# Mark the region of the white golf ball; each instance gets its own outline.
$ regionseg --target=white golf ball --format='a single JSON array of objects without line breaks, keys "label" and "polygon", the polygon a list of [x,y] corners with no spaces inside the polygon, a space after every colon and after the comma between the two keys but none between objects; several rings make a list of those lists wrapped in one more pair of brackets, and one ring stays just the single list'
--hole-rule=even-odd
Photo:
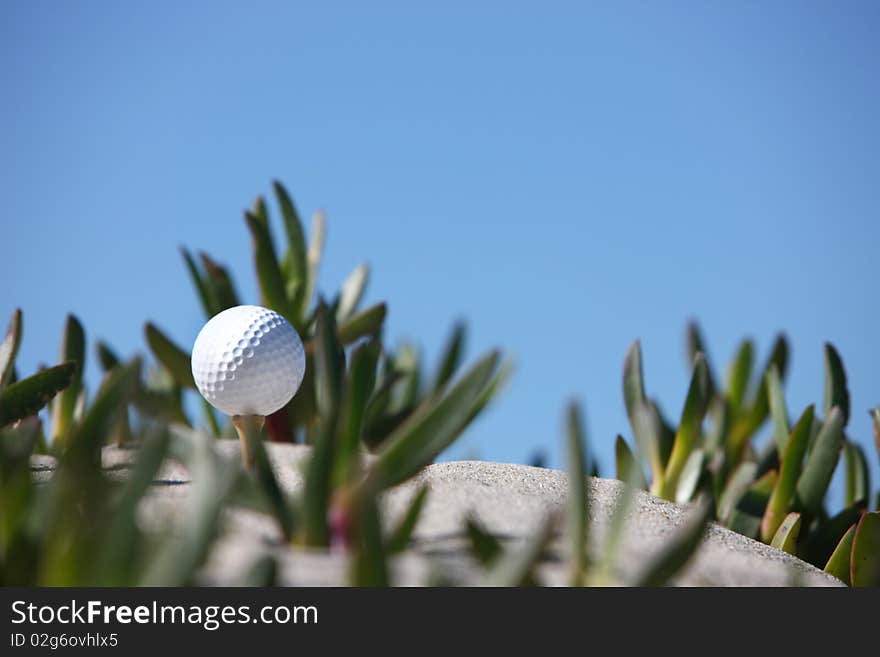
[{"label": "white golf ball", "polygon": [[276,312],[260,306],[242,305],[224,310],[210,319],[198,334],[193,347],[191,362],[193,375],[199,391],[210,404],[228,415],[270,415],[287,404],[301,385],[305,371],[305,354],[301,339],[290,323]]}]

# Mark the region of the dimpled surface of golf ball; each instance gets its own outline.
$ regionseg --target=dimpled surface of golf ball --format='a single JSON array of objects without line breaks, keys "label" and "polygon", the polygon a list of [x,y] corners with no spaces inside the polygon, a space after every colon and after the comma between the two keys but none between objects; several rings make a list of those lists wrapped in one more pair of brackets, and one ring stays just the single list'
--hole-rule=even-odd
[{"label": "dimpled surface of golf ball", "polygon": [[214,407],[229,415],[270,415],[287,404],[301,385],[305,371],[305,356],[302,341],[290,323],[276,312],[260,306],[242,305],[224,310],[209,320],[197,336],[192,352],[192,372],[199,391]]}]

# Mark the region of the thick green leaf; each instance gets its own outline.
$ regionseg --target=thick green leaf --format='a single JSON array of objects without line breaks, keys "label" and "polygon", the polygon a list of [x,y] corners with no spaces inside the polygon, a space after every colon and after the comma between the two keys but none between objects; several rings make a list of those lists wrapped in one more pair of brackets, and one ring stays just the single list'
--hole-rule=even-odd
[{"label": "thick green leaf", "polygon": [[379,303],[364,310],[354,315],[345,321],[338,329],[339,339],[342,344],[348,345],[363,337],[380,334],[387,312],[385,303]]},{"label": "thick green leaf", "polygon": [[535,581],[535,569],[541,560],[554,532],[555,518],[551,516],[544,521],[540,527],[533,531],[522,545],[510,548],[497,559],[479,583],[483,586],[500,587],[508,587],[529,585]]},{"label": "thick green leaf", "polygon": [[853,540],[857,526],[854,523],[846,532],[831,555],[824,567],[825,572],[839,579],[848,585],[851,585],[851,559]]},{"label": "thick green leaf", "polygon": [[22,313],[20,309],[16,309],[13,313],[8,326],[7,332],[2,342],[0,342],[0,390],[10,383],[13,373],[16,356],[20,345],[22,332]]},{"label": "thick green leaf", "polygon": [[282,268],[287,285],[296,292],[289,300],[293,307],[304,316],[304,310],[302,304],[302,298],[305,294],[308,284],[308,265],[306,251],[306,241],[302,222],[296,207],[287,191],[281,183],[277,180],[272,183],[281,212],[287,238],[287,248],[282,263]]},{"label": "thick green leaf", "polygon": [[752,484],[739,499],[730,515],[728,527],[734,531],[754,539],[759,537],[762,519],[778,477],[777,471],[771,470],[763,475]]},{"label": "thick green leaf", "polygon": [[690,321],[687,326],[687,343],[688,361],[691,368],[693,368],[698,354],[703,354],[706,360],[707,368],[708,393],[710,397],[714,397],[718,388],[717,387],[716,380],[708,357],[708,353],[699,327],[696,321]]},{"label": "thick green leaf", "polygon": [[750,340],[744,340],[741,344],[734,359],[729,368],[727,378],[727,392],[728,400],[735,413],[742,409],[745,401],[745,397],[753,366],[754,356],[754,343]]},{"label": "thick green leaf", "polygon": [[869,413],[872,419],[873,431],[878,457],[880,457],[880,407],[874,407]]},{"label": "thick green leaf", "polygon": [[655,486],[662,481],[665,464],[661,454],[659,422],[659,415],[654,422],[646,422],[646,410],[648,403],[645,393],[641,348],[639,341],[635,341],[630,346],[625,357],[623,377],[623,390],[625,405],[628,417],[635,439],[639,456],[647,460],[653,476],[653,482]]},{"label": "thick green leaf", "polygon": [[181,246],[180,249],[181,254],[184,259],[188,272],[196,290],[199,299],[202,306],[205,317],[209,319],[219,312],[216,299],[214,298],[211,290],[198,268],[191,254],[186,248]]},{"label": "thick green leaf", "polygon": [[86,464],[100,464],[100,451],[106,439],[117,425],[127,405],[133,396],[138,384],[142,362],[136,358],[130,362],[115,368],[104,378],[91,406],[81,422],[76,425],[62,439],[62,445],[66,450],[67,460],[73,468],[84,468]]},{"label": "thick green leaf", "polygon": [[770,367],[765,379],[768,392],[770,411],[774,429],[774,437],[780,459],[784,454],[791,431],[778,367],[774,364]]},{"label": "thick green leaf", "polygon": [[240,305],[233,283],[227,271],[224,267],[213,260],[205,253],[201,251],[200,255],[206,276],[205,283],[211,291],[211,297],[216,301],[216,312],[218,313],[229,308]]},{"label": "thick green leaf", "polygon": [[[31,416],[23,420],[13,427],[0,428],[0,491],[8,481],[10,476],[15,472],[24,473],[29,486],[31,479],[29,460],[37,445],[41,431],[41,420],[37,417]],[[4,508],[1,500],[0,498],[0,508]]]},{"label": "thick green leaf", "polygon": [[675,502],[684,504],[690,501],[697,492],[701,481],[703,477],[708,459],[707,453],[702,449],[696,449],[691,453],[682,470],[675,493]]},{"label": "thick green leaf", "polygon": [[834,346],[826,342],[824,347],[825,363],[824,414],[829,415],[833,407],[839,408],[843,418],[843,426],[847,425],[850,415],[850,396],[847,384],[846,374],[840,357]]},{"label": "thick green leaf", "polygon": [[843,432],[844,418],[839,408],[834,407],[826,417],[798,481],[796,488],[796,508],[807,513],[811,517],[818,515],[840,455],[844,438]]},{"label": "thick green leaf", "polygon": [[570,562],[571,568],[570,581],[573,586],[583,585],[587,567],[587,542],[589,507],[590,502],[586,466],[586,440],[580,406],[575,402],[570,402],[566,412],[566,459],[568,478],[567,513],[568,534],[571,541],[570,550]]},{"label": "thick green leaf", "polygon": [[268,224],[260,216],[246,211],[245,216],[247,224],[252,236],[253,251],[257,274],[261,292],[262,303],[283,315],[298,331],[302,332],[302,324],[298,313],[288,299],[286,285],[278,263],[274,246]]},{"label": "thick green leaf", "polygon": [[705,358],[698,354],[696,359],[689,389],[684,408],[681,417],[672,452],[665,471],[661,496],[667,499],[674,500],[679,478],[686,463],[700,435],[701,425],[707,410],[709,401],[708,392],[708,374]]},{"label": "thick green leaf", "polygon": [[236,584],[236,586],[245,587],[269,587],[277,585],[278,569],[278,564],[276,558],[269,554],[263,554],[256,558]]},{"label": "thick green leaf", "polygon": [[139,534],[137,516],[138,504],[153,483],[167,454],[170,437],[166,429],[162,428],[148,435],[139,451],[134,467],[127,479],[118,502],[114,507],[95,562],[93,582],[97,586],[123,586],[136,584],[130,578],[132,560],[136,558],[137,544],[142,538]]},{"label": "thick green leaf", "polygon": [[615,567],[618,562],[627,518],[630,512],[636,489],[629,480],[623,484],[621,492],[617,497],[609,526],[598,564],[590,575],[590,584],[602,586],[611,585],[614,581]]},{"label": "thick green leaf", "polygon": [[434,385],[434,391],[441,390],[453,376],[459,365],[463,354],[466,331],[466,327],[463,322],[458,322],[455,326],[443,352],[438,369]]},{"label": "thick green leaf", "polygon": [[621,435],[617,435],[615,444],[616,479],[623,481],[635,480],[637,487],[644,490],[648,488],[646,479],[637,460],[626,442]]},{"label": "thick green leaf", "polygon": [[296,527],[296,520],[293,510],[287,500],[276,477],[263,442],[257,434],[249,442],[252,451],[253,465],[253,474],[256,483],[263,496],[269,510],[276,521],[281,534],[286,541],[291,541]]},{"label": "thick green leaf", "polygon": [[862,516],[856,528],[852,546],[850,570],[851,585],[855,587],[880,587],[880,512],[866,512]]},{"label": "thick green leaf", "polygon": [[140,582],[140,586],[178,586],[191,583],[193,575],[206,556],[218,532],[221,511],[238,478],[240,467],[236,460],[224,458],[213,451],[211,438],[206,435],[200,435],[193,446],[192,457],[189,467],[193,483],[180,527],[180,535],[165,541]]},{"label": "thick green leaf", "polygon": [[829,519],[822,519],[812,528],[810,533],[806,538],[805,560],[821,568],[827,561],[847,529],[858,522],[864,510],[864,505],[853,505],[844,509]]},{"label": "thick green leaf", "polygon": [[469,514],[465,521],[466,527],[466,531],[470,542],[472,554],[477,561],[484,565],[488,565],[495,561],[504,551],[498,539],[486,530],[475,516]]},{"label": "thick green leaf", "polygon": [[809,440],[814,416],[814,408],[811,404],[804,412],[795,425],[784,451],[778,478],[763,517],[761,527],[761,539],[765,542],[769,542],[776,533],[790,509],[793,501],[798,480],[801,474],[802,464]]},{"label": "thick green leaf", "polygon": [[498,352],[492,352],[478,361],[442,398],[429,399],[401,425],[389,437],[371,468],[363,486],[366,490],[381,491],[408,479],[434,460],[463,430],[474,406],[484,388],[490,381],[499,359]]},{"label": "thick green leaf", "polygon": [[356,267],[343,283],[341,288],[339,302],[336,311],[336,318],[338,323],[342,323],[353,315],[361,301],[369,279],[369,266],[363,263]]},{"label": "thick green leaf", "polygon": [[796,554],[797,542],[801,527],[801,515],[796,512],[791,512],[786,516],[771,540],[771,546],[790,554]]},{"label": "thick green leaf", "polygon": [[391,533],[387,543],[387,550],[390,555],[404,551],[408,546],[427,498],[429,491],[428,485],[423,485],[411,499],[406,512],[403,517]]},{"label": "thick green leaf", "polygon": [[67,433],[72,425],[75,408],[82,386],[82,379],[85,363],[85,335],[81,323],[73,314],[67,316],[62,343],[60,361],[75,361],[76,367],[73,376],[62,392],[52,403],[52,434],[53,440]]},{"label": "thick green leaf", "polygon": [[383,542],[378,506],[375,499],[371,496],[361,500],[357,507],[357,514],[355,520],[355,530],[356,536],[352,578],[354,586],[371,587],[389,587],[389,575],[387,563],[387,552]]},{"label": "thick green leaf", "polygon": [[148,321],[145,325],[145,336],[152,353],[171,375],[176,384],[182,387],[196,388],[192,372],[191,359],[189,354],[173,342],[159,329]]},{"label": "thick green leaf", "polygon": [[663,586],[685,566],[699,546],[704,532],[709,521],[712,507],[711,502],[707,497],[702,497],[696,507],[685,521],[681,530],[668,540],[659,554],[654,557],[632,583],[636,586]]},{"label": "thick green leaf", "polygon": [[342,382],[344,374],[344,356],[343,349],[337,338],[335,318],[326,305],[321,300],[316,314],[315,335],[315,366],[316,370],[315,385],[315,391],[317,404],[320,415],[325,420],[334,416],[339,411],[342,392]]},{"label": "thick green leaf", "polygon": [[28,378],[12,384],[0,391],[0,427],[37,413],[60,391],[67,387],[74,378],[77,367],[76,362],[66,362],[51,368],[46,369]]},{"label": "thick green leaf", "polygon": [[307,546],[316,547],[325,547],[329,545],[331,536],[328,518],[330,513],[332,488],[331,483],[336,447],[334,438],[336,416],[332,415],[322,419],[319,425],[317,438],[314,443],[311,457],[306,468],[303,498],[303,517],[304,541]]},{"label": "thick green leaf", "polygon": [[342,415],[340,427],[339,452],[336,459],[334,479],[339,487],[352,481],[356,475],[367,404],[375,387],[377,365],[382,346],[378,340],[373,340],[359,346],[352,355],[350,368],[344,384]]},{"label": "thick green leaf", "polygon": [[723,524],[728,524],[731,515],[738,501],[745,493],[754,481],[757,474],[758,466],[755,462],[742,462],[734,469],[732,474],[727,481],[719,500],[718,507],[718,515],[719,521]]},{"label": "thick green leaf", "polygon": [[97,357],[103,372],[107,372],[115,367],[121,362],[117,355],[107,344],[102,341],[98,341],[96,347]]},{"label": "thick green leaf", "polygon": [[307,254],[308,266],[308,273],[307,282],[301,302],[300,311],[302,316],[306,316],[315,290],[318,277],[318,272],[323,252],[326,230],[325,214],[320,210],[312,214],[311,230],[310,235],[311,237]]},{"label": "thick green leaf", "polygon": [[859,503],[867,505],[870,493],[870,478],[868,464],[863,450],[859,445],[846,440],[844,446],[845,468],[845,505],[848,506]]}]

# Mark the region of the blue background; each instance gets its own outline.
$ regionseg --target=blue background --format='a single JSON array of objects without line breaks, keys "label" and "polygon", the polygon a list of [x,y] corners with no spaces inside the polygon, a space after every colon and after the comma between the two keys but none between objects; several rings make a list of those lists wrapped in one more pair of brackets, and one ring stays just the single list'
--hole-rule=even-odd
[{"label": "blue background", "polygon": [[[389,338],[414,338],[433,364],[454,318],[465,317],[471,326],[470,356],[497,344],[516,356],[516,377],[500,401],[447,456],[526,462],[538,448],[559,464],[563,404],[571,395],[585,400],[592,441],[605,475],[613,472],[612,437],[627,430],[619,381],[627,344],[642,338],[648,387],[672,419],[679,414],[688,382],[683,333],[688,317],[700,319],[719,375],[744,335],[756,338],[761,363],[776,331],[786,330],[794,350],[787,391],[792,414],[823,397],[823,341],[835,343],[847,367],[853,403],[852,436],[868,447],[876,483],[879,478],[867,409],[880,401],[877,279],[880,85],[880,4],[873,2],[543,2],[514,3],[154,2],[4,2],[0,11],[0,196],[3,200],[0,315],[22,306],[26,332],[19,363],[24,374],[56,359],[64,315],[75,311],[92,339],[102,337],[125,355],[144,350],[143,321],[153,319],[181,344],[190,345],[203,319],[176,247],[203,249],[231,267],[244,299],[257,302],[248,234],[240,212],[277,177],[287,184],[303,213],[326,208],[329,230],[320,288],[331,293],[359,261],[374,267],[368,299],[390,301]],[[91,349],[90,382],[98,372]]]}]

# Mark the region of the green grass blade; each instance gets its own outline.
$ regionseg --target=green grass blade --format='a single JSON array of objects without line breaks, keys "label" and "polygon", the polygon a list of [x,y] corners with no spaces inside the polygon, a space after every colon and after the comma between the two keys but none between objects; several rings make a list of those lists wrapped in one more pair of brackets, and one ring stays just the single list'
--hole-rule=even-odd
[{"label": "green grass blade", "polygon": [[11,316],[6,335],[0,345],[0,391],[10,383],[13,373],[15,361],[20,344],[22,333],[22,310],[16,309]]},{"label": "green grass blade", "polygon": [[774,436],[780,458],[784,455],[791,431],[789,423],[788,415],[778,367],[774,363],[766,374],[766,384],[771,415],[774,431]]},{"label": "green grass blade", "polygon": [[851,557],[853,541],[856,529],[855,523],[846,532],[831,555],[824,567],[824,572],[838,578],[846,584],[851,586]]},{"label": "green grass blade", "polygon": [[336,312],[337,323],[342,323],[353,315],[356,311],[362,299],[368,283],[369,277],[369,266],[363,263],[356,267],[343,283],[341,288],[338,306]]},{"label": "green grass blade", "polygon": [[443,351],[434,384],[434,391],[441,390],[452,377],[459,366],[463,355],[466,332],[466,327],[463,322],[458,322],[454,327],[451,335]]},{"label": "green grass blade", "polygon": [[566,412],[566,463],[568,476],[567,515],[568,534],[571,541],[570,550],[570,582],[573,587],[583,585],[587,569],[587,546],[589,507],[590,503],[586,464],[586,440],[581,410],[578,404],[573,401],[568,404]]},{"label": "green grass blade", "polygon": [[845,468],[845,505],[861,504],[867,505],[871,491],[868,464],[863,450],[859,445],[846,440],[844,446]]},{"label": "green grass blade", "polygon": [[707,497],[703,497],[685,521],[682,528],[674,535],[636,578],[634,582],[634,586],[663,586],[685,566],[699,546],[711,514],[712,503]]},{"label": "green grass blade", "polygon": [[499,361],[499,353],[491,352],[478,361],[442,398],[428,400],[390,435],[371,468],[364,485],[368,490],[381,491],[408,479],[434,460],[439,454],[455,440],[464,428],[474,406],[485,387],[489,383]]},{"label": "green grass blade", "polygon": [[698,354],[695,364],[684,408],[681,417],[673,448],[664,476],[663,487],[661,496],[667,499],[674,500],[676,490],[681,473],[700,435],[702,421],[708,409],[709,400],[708,393],[708,373],[705,359]]},{"label": "green grass blade", "polygon": [[634,480],[637,488],[647,490],[648,486],[639,462],[622,436],[618,435],[615,442],[616,479],[623,481],[627,481]]},{"label": "green grass blade", "polygon": [[809,442],[814,416],[814,408],[811,404],[804,412],[795,425],[784,451],[778,478],[763,517],[761,527],[761,539],[765,542],[769,542],[776,533],[790,509],[794,499],[797,483],[801,473],[802,464]]},{"label": "green grass blade", "polygon": [[785,518],[772,538],[770,545],[773,547],[793,555],[796,555],[797,542],[801,527],[801,515],[796,512],[790,512]]},{"label": "green grass blade", "polygon": [[406,512],[401,520],[391,533],[387,543],[387,553],[394,554],[404,551],[408,546],[428,496],[429,490],[428,486],[424,484],[413,497],[410,502]]},{"label": "green grass blade", "polygon": [[851,585],[855,587],[880,587],[880,512],[866,512],[862,516],[856,528],[852,546],[850,569]]},{"label": "green grass blade", "polygon": [[351,344],[359,339],[364,337],[378,335],[382,328],[387,312],[386,304],[379,303],[364,310],[352,316],[339,326],[339,339],[342,344],[347,345]]},{"label": "green grass blade", "polygon": [[167,370],[177,385],[187,388],[196,388],[192,372],[191,359],[189,354],[173,342],[157,327],[148,321],[144,328],[146,340],[154,356]]},{"label": "green grass blade", "polygon": [[798,481],[796,488],[796,508],[807,513],[811,517],[817,516],[839,458],[844,439],[843,432],[844,416],[838,407],[834,407],[826,417]]},{"label": "green grass blade", "polygon": [[219,312],[216,299],[212,295],[211,291],[190,253],[186,248],[181,246],[180,249],[181,254],[184,259],[188,272],[195,288],[205,316],[206,318],[210,318]]},{"label": "green grass blade", "polygon": [[67,362],[41,371],[35,375],[12,384],[0,391],[0,427],[36,414],[57,394],[68,386],[74,380],[77,364],[73,362]]},{"label": "green grass blade", "polygon": [[843,426],[847,425],[850,415],[850,396],[847,384],[846,374],[840,357],[837,351],[831,343],[825,343],[824,349],[825,365],[824,412],[826,416],[830,414],[832,407],[838,407],[843,417]]},{"label": "green grass blade", "polygon": [[73,314],[67,316],[62,343],[60,362],[72,361],[76,363],[76,368],[72,377],[59,396],[52,401],[52,435],[53,439],[68,433],[73,423],[73,416],[82,386],[82,380],[85,363],[85,335],[82,325]]}]

